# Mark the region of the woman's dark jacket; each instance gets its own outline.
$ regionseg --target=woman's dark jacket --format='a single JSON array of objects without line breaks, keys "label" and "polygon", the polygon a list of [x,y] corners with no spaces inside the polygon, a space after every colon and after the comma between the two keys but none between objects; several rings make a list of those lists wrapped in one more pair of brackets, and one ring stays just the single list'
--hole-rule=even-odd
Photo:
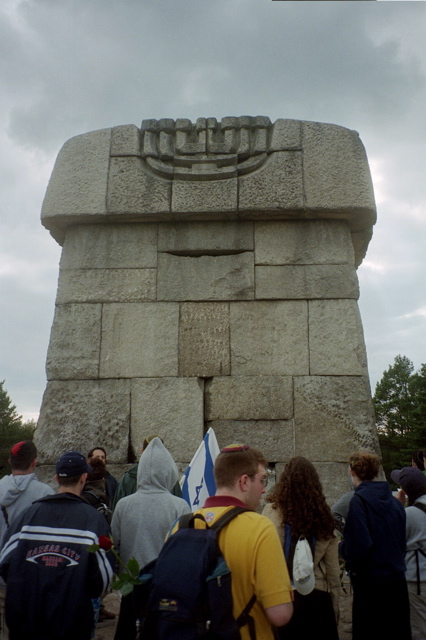
[{"label": "woman's dark jacket", "polygon": [[340,554],[346,561],[346,567],[353,576],[383,578],[405,573],[405,565],[404,556],[406,549],[406,516],[404,507],[392,494],[390,487],[387,482],[377,481],[364,481],[356,488],[354,496],[351,500],[344,532],[344,538],[339,547]]}]

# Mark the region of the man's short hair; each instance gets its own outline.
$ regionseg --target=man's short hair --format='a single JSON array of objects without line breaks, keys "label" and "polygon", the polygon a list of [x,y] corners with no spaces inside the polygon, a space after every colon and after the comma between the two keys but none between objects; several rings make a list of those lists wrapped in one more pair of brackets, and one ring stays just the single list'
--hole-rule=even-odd
[{"label": "man's short hair", "polygon": [[261,451],[244,445],[232,445],[223,449],[215,460],[214,469],[214,475],[217,488],[232,488],[240,477],[245,474],[252,477],[258,472],[259,465],[267,467],[268,463]]},{"label": "man's short hair", "polygon": [[92,457],[95,450],[99,450],[103,451],[105,455],[105,460],[107,457],[107,453],[105,449],[101,446],[95,446],[88,452],[87,457],[89,459]]},{"label": "man's short hair", "polygon": [[81,475],[70,477],[60,478],[62,477],[57,476],[57,481],[59,485],[60,486],[67,487],[76,485],[80,480],[82,473]]},{"label": "man's short hair", "polygon": [[13,470],[26,471],[37,456],[37,451],[36,447],[32,441],[26,440],[14,444],[10,450],[9,457],[10,465]]}]

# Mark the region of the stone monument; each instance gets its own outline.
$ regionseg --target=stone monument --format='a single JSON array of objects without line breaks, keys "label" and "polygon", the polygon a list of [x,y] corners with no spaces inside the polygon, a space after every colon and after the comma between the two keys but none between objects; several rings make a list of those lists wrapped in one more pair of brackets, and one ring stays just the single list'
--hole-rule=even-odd
[{"label": "stone monument", "polygon": [[349,454],[360,448],[378,451],[363,335],[357,300],[359,294],[356,269],[365,255],[375,219],[375,202],[366,154],[357,132],[332,124],[245,116],[216,118],[144,120],[140,129],[130,124],[83,134],[66,142],[58,156],[42,207],[42,222],[62,249],[55,313],[47,357],[47,380],[36,437],[42,463],[50,466],[66,448],[86,450],[99,443],[107,449],[110,464],[124,465],[135,458],[146,434],[160,433],[178,464],[188,463],[208,428],[213,427],[220,445],[242,440],[262,449],[279,472],[290,457],[301,454],[315,462],[331,500],[346,489],[346,462]]}]

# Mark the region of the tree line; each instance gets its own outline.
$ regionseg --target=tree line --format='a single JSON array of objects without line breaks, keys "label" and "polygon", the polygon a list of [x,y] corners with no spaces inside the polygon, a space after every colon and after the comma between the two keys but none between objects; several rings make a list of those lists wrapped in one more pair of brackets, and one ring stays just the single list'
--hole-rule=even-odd
[{"label": "tree line", "polygon": [[419,370],[415,372],[413,362],[406,356],[397,355],[376,386],[373,401],[376,417],[376,422],[383,461],[383,465],[386,475],[390,481],[390,471],[406,466],[411,466],[412,453],[416,450],[426,450],[426,364],[422,364]]},{"label": "tree line", "polygon": [[32,440],[34,435],[36,424],[34,420],[24,422],[23,417],[18,414],[16,406],[12,404],[11,398],[4,387],[5,381],[0,381],[0,478],[10,473],[10,469],[7,462],[12,445],[22,440]]}]

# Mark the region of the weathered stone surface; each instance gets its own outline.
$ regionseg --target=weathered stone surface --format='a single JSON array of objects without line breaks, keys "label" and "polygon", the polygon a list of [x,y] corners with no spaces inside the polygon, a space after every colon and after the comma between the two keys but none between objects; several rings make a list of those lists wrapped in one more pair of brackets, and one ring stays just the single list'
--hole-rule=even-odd
[{"label": "weathered stone surface", "polygon": [[[303,454],[322,468],[328,492],[345,490],[329,478],[341,469],[353,449],[377,447],[361,323],[357,305],[358,285],[354,267],[362,261],[375,219],[374,201],[366,154],[356,132],[332,125],[281,119],[272,124],[267,117],[216,118],[144,120],[140,129],[130,124],[79,136],[65,144],[58,157],[43,207],[43,223],[63,246],[56,312],[46,366],[50,382],[43,402],[40,447],[52,452],[48,420],[60,435],[54,445],[69,448],[86,437],[84,418],[92,425],[103,424],[93,436],[104,443],[118,392],[119,424],[117,464],[126,463],[129,445],[137,457],[144,436],[159,432],[182,468],[189,462],[209,425],[214,427],[221,445],[239,438],[264,450],[277,472],[292,455]],[[74,403],[78,407],[76,427],[72,421]],[[61,380],[70,381],[64,392]]]},{"label": "weathered stone surface", "polygon": [[274,212],[278,215],[284,211],[291,212],[303,209],[303,187],[302,156],[301,152],[294,151],[272,153],[265,164],[255,172],[239,177],[239,203],[240,217],[253,219],[258,218],[264,218],[267,211],[267,217],[271,216]]},{"label": "weathered stone surface", "polygon": [[358,281],[355,268],[349,265],[286,265],[282,266],[256,266],[255,271],[255,299],[311,299],[350,298],[357,299],[359,295]]},{"label": "weathered stone surface", "polygon": [[178,304],[170,303],[148,303],[107,304],[103,306],[102,329],[102,339],[100,369],[100,378],[135,377],[176,376],[178,372],[178,325],[179,309]]},{"label": "weathered stone surface", "polygon": [[293,416],[293,385],[291,376],[234,376],[216,377],[206,383],[205,392],[205,409],[207,421],[220,420],[287,420]]},{"label": "weathered stone surface", "polygon": [[158,239],[158,250],[163,252],[178,253],[185,255],[217,255],[235,253],[243,251],[250,251],[254,249],[253,222],[249,221],[212,221],[198,222],[187,222],[165,223],[159,224]]},{"label": "weathered stone surface", "polygon": [[103,129],[74,137],[67,141],[63,146],[56,160],[43,203],[41,217],[43,225],[50,230],[54,238],[62,245],[69,216],[73,216],[73,222],[78,223],[79,217],[83,217],[86,222],[91,218],[96,219],[103,218],[106,212],[105,197],[107,187],[111,133],[111,129]]},{"label": "weathered stone surface", "polygon": [[377,451],[377,438],[369,385],[368,377],[322,376],[312,376],[308,377],[295,377],[294,384],[295,454],[304,456],[316,462],[347,462],[349,455],[359,449]]},{"label": "weathered stone surface", "polygon": [[177,217],[184,220],[192,217],[197,220],[195,214],[204,214],[203,219],[213,219],[236,219],[238,206],[238,185],[237,178],[230,178],[232,179],[213,181],[199,181],[173,180],[172,197],[172,208],[173,217]]},{"label": "weathered stone surface", "polygon": [[349,491],[353,488],[350,484],[349,479],[348,465],[347,462],[313,462],[317,470],[323,487],[323,491],[328,504],[331,506],[345,493]]},{"label": "weathered stone surface", "polygon": [[207,428],[213,427],[220,448],[224,447],[234,442],[245,443],[261,450],[269,462],[273,462],[287,460],[294,455],[294,424],[293,420],[249,420],[245,421],[229,420],[216,420],[207,423]]},{"label": "weathered stone surface", "polygon": [[77,449],[85,455],[94,446],[100,443],[107,450],[109,463],[127,463],[127,458],[130,418],[130,381],[124,380],[75,380],[73,381],[52,381],[47,384],[35,437],[39,462],[46,464],[54,464],[59,456],[68,450]]},{"label": "weathered stone surface", "polygon": [[85,269],[60,272],[56,304],[75,302],[139,302],[156,300],[156,269]]},{"label": "weathered stone surface", "polygon": [[270,151],[283,151],[293,149],[302,149],[302,136],[301,121],[286,119],[277,119],[273,125],[273,130],[270,147]]},{"label": "weathered stone surface", "polygon": [[98,304],[72,304],[56,306],[49,345],[46,366],[47,380],[64,379],[98,378],[99,373],[99,364],[101,329],[101,316],[102,306]]},{"label": "weathered stone surface", "polygon": [[361,320],[357,303],[353,300],[313,300],[309,303],[309,341],[310,371],[311,375],[367,375],[367,361]]},{"label": "weathered stone surface", "polygon": [[195,378],[163,378],[161,379],[136,379],[132,381],[132,408],[131,431],[131,445],[135,453],[139,451],[145,437],[150,434],[158,434],[164,441],[175,460],[182,462],[190,462],[204,436],[203,407],[203,382]]},{"label": "weathered stone surface", "polygon": [[208,302],[210,303],[182,303],[180,310],[179,337],[179,376],[191,376],[206,377],[230,375],[229,307],[228,303]]},{"label": "weathered stone surface", "polygon": [[231,329],[231,369],[232,375],[243,375],[247,376],[256,375],[303,375],[309,373],[307,301],[256,301],[251,303],[241,302],[230,303]]},{"label": "weathered stone surface", "polygon": [[112,128],[111,133],[111,148],[110,152],[111,156],[139,156],[141,152],[141,133],[139,128],[134,125],[123,125]]},{"label": "weathered stone surface", "polygon": [[352,243],[354,248],[354,259],[356,267],[360,266],[366,254],[368,246],[373,234],[373,230],[372,227],[368,227],[364,230],[359,232],[351,232]]},{"label": "weathered stone surface", "polygon": [[330,213],[334,212],[338,217],[346,217],[350,224],[351,230],[360,230],[375,223],[375,205],[372,183],[365,151],[357,132],[335,125],[311,122],[303,122],[303,160],[305,203],[306,209],[312,212],[322,210]]},{"label": "weathered stone surface", "polygon": [[61,270],[70,269],[86,269],[155,268],[157,264],[157,227],[156,223],[128,224],[96,225],[76,225],[67,230],[60,266]]},{"label": "weathered stone surface", "polygon": [[351,240],[350,230],[346,221],[321,220],[309,221],[278,220],[265,222],[258,221],[254,222],[255,236],[255,264],[260,265],[299,265],[308,264],[354,264],[354,251]]},{"label": "weathered stone surface", "polygon": [[254,299],[254,255],[252,251],[234,255],[189,257],[172,255],[164,253],[158,255],[157,300],[241,300]]},{"label": "weathered stone surface", "polygon": [[110,167],[108,183],[107,208],[108,214],[120,215],[124,217],[133,217],[137,214],[138,219],[145,219],[149,221],[170,220],[171,196],[171,182],[160,178],[146,171],[142,159],[135,157],[113,157],[110,161]]}]

